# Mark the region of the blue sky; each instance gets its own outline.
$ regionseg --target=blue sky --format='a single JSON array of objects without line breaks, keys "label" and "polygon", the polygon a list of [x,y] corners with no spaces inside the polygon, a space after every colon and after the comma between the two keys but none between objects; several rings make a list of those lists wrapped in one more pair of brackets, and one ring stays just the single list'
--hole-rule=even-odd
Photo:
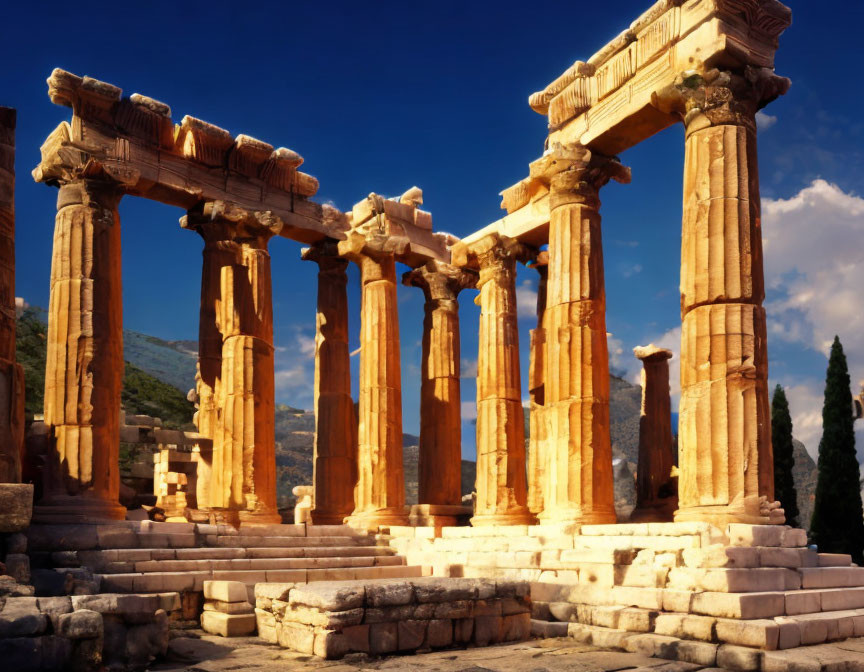
[{"label": "blue sky", "polygon": [[[546,120],[529,109],[526,99],[577,59],[586,59],[650,5],[648,0],[611,3],[390,3],[325,2],[313,3],[148,3],[127,11],[121,3],[19,3],[6,9],[0,32],[0,104],[18,107],[17,294],[32,304],[46,306],[56,192],[30,179],[42,140],[70,113],[47,100],[45,79],[56,66],[168,102],[177,122],[185,114],[298,151],[322,185],[317,197],[345,210],[372,191],[395,196],[415,184],[421,187],[436,228],[463,236],[500,217],[498,191],[526,176],[528,163],[542,153]],[[864,6],[859,0],[835,0],[828,12],[823,3],[789,0],[794,24],[781,38],[776,71],[793,79],[791,91],[763,111],[759,135],[768,291],[770,381],[788,386],[797,433],[814,453],[820,436],[826,343],[839,332],[849,355],[853,385],[864,376],[864,204],[864,125],[859,116],[864,101],[857,71]],[[621,156],[634,173],[631,185],[610,184],[601,191],[607,288],[607,318],[613,369],[631,379],[639,372],[631,348],[652,341],[677,348],[683,130],[679,124]],[[201,240],[178,226],[181,210],[129,197],[121,203],[125,326],[168,339],[197,339]],[[299,260],[300,245],[280,238],[271,242],[277,370],[277,401],[311,407],[316,265]],[[400,286],[405,431],[417,433],[422,292]],[[471,291],[462,294],[462,355],[469,373],[477,358],[477,311]],[[534,308],[535,272],[522,268],[518,274],[524,369]],[[473,379],[463,383],[465,456],[473,458]],[[357,341],[359,286],[352,266],[350,290],[353,348]]]}]

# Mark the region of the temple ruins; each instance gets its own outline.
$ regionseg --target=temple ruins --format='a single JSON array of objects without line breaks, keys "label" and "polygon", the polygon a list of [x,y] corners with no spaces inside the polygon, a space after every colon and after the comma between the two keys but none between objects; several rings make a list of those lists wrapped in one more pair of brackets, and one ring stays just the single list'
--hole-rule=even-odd
[{"label": "temple ruins", "polygon": [[[24,448],[23,375],[14,362],[13,112],[0,107],[0,503],[0,532],[25,532],[38,591],[160,595],[158,610],[206,619],[222,635],[255,630],[268,642],[326,657],[511,641],[555,631],[598,645],[758,671],[771,651],[863,634],[864,577],[848,558],[810,550],[804,531],[785,527],[783,511],[774,496],[755,114],[788,89],[790,81],[774,73],[774,55],[792,12],[776,0],[659,0],[597,54],[575,63],[528,100],[532,109],[548,118],[548,134],[522,180],[500,192],[505,215],[462,237],[436,232],[417,186],[394,199],[371,193],[346,212],[315,202],[318,184],[296,152],[186,116],[176,123],[166,103],[57,68],[48,79],[49,98],[72,112],[45,140],[33,178],[57,190],[48,326],[44,422],[25,444],[44,450],[36,501],[24,524],[7,524],[6,502],[21,490]],[[634,350],[643,365],[636,509],[628,521],[615,518],[601,196],[605,184],[635,180],[619,154],[679,122],[684,131],[681,261],[681,394],[676,459],[671,418],[668,350],[646,345]],[[196,431],[171,436],[142,425],[139,435],[155,436],[154,495],[176,523],[129,519],[120,501],[119,444],[129,425],[121,425],[123,338],[120,199],[139,196],[176,207],[181,227],[202,237],[198,364],[194,387]],[[298,487],[297,519],[283,520],[276,506],[274,363],[271,263],[279,237],[302,243],[301,259],[318,264],[315,345],[313,484]],[[406,507],[402,453],[402,388],[399,321],[397,293],[421,289],[425,300],[420,381],[419,504]],[[466,508],[461,496],[460,302],[472,299],[479,305],[475,504]],[[360,353],[357,408],[352,397],[347,267],[352,262],[360,269]],[[520,335],[516,301],[517,263],[538,274],[537,326]],[[389,610],[380,621],[346,621],[383,605],[420,610],[411,634]],[[373,603],[375,580],[400,578],[405,602]],[[342,603],[313,582],[346,581]],[[527,382],[522,380],[519,339],[530,342]],[[433,620],[428,603],[461,604]],[[526,450],[523,389],[530,399]]]}]

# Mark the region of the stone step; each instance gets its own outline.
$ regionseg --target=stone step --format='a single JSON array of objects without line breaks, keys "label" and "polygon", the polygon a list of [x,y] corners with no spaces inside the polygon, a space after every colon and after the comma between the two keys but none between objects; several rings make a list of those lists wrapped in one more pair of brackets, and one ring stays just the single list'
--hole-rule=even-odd
[{"label": "stone step", "polygon": [[306,569],[219,570],[110,574],[99,574],[102,591],[122,593],[134,592],[139,593],[185,592],[189,591],[202,592],[204,581],[213,580],[240,581],[252,588],[257,583],[271,582],[276,583],[290,582],[301,583],[322,581],[419,577],[423,575],[423,567],[401,565],[388,566]]},{"label": "stone step", "polygon": [[373,546],[375,542],[371,537],[355,536],[314,536],[310,537],[288,536],[278,536],[250,535],[242,534],[240,535],[206,535],[203,542],[207,546],[220,548],[227,547],[279,547],[330,546],[336,545],[343,546]]},{"label": "stone step", "polygon": [[100,573],[108,574],[199,571],[236,570],[264,570],[353,567],[389,566],[404,565],[403,557],[393,555],[379,556],[352,556],[347,554],[327,557],[299,557],[208,559],[147,560],[134,562],[126,561],[108,562],[97,568]]}]

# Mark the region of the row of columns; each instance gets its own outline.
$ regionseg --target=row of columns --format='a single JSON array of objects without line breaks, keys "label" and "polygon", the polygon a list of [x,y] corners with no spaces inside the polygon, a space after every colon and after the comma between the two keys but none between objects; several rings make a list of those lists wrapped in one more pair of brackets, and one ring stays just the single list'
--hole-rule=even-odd
[{"label": "row of columns", "polygon": [[[548,185],[550,196],[549,250],[544,257],[496,233],[454,250],[454,267],[433,262],[406,275],[405,283],[422,288],[426,296],[421,393],[420,520],[448,524],[460,502],[460,428],[458,291],[476,284],[480,309],[477,391],[477,498],[473,525],[501,525],[533,522],[611,523],[615,521],[609,424],[609,381],[599,189],[611,179],[628,182],[630,172],[616,160],[579,145],[554,145],[531,168],[532,176]],[[766,339],[754,111],[789,85],[767,71],[749,71],[744,75],[714,72],[684,78],[655,98],[654,104],[685,121],[685,165],[681,277],[682,334],[678,520],[761,522],[775,520],[768,414]],[[403,484],[401,381],[395,262],[401,246],[399,237],[352,232],[346,241],[320,243],[303,256],[319,265],[315,393],[316,429],[314,523],[338,522],[346,517],[365,527],[408,523]],[[51,280],[45,414],[53,446],[40,518],[122,517],[118,501],[118,417],[123,366],[119,202],[121,192],[109,179],[93,177],[68,181],[60,187]],[[205,240],[202,282],[201,347],[197,387],[199,432],[213,437],[209,506],[233,522],[278,523],[275,499],[272,308],[268,239],[274,233],[265,214],[254,215],[210,202],[188,214],[184,224]],[[531,347],[531,452],[526,472],[515,284],[516,262],[540,261],[541,289]],[[350,391],[345,260],[358,264],[362,282],[359,401],[356,417]]]}]

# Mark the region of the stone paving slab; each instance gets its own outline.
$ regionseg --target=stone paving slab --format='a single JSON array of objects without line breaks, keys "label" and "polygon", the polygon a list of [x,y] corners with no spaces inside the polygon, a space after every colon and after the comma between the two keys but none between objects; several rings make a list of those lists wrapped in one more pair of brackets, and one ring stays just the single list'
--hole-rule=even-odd
[{"label": "stone paving slab", "polygon": [[[252,637],[235,638],[229,641],[196,630],[185,633],[192,636],[174,637],[169,646],[168,660],[148,669],[163,672],[308,672],[323,670],[330,672],[358,672],[362,670],[387,670],[416,672],[634,672],[722,672],[723,668],[666,660],[635,653],[604,650],[593,646],[579,644],[568,638],[556,638],[479,648],[443,651],[405,656],[370,657],[360,654],[353,654],[340,661],[329,661],[285,650]],[[864,669],[864,638],[785,652],[771,652],[771,656],[780,656],[762,667],[765,672],[784,672],[788,671],[827,672],[834,670],[857,672]]]}]

